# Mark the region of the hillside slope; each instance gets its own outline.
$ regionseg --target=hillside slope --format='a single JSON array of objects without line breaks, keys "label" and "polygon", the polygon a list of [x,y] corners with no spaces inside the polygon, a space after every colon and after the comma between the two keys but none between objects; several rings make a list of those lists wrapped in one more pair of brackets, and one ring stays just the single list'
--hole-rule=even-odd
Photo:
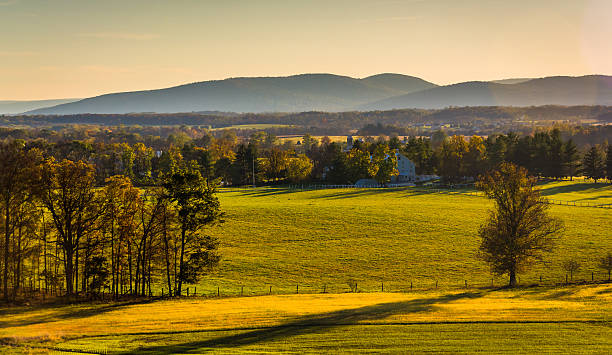
[{"label": "hillside slope", "polygon": [[514,84],[503,84],[491,82],[468,82],[438,87],[422,91],[373,102],[359,107],[360,110],[383,110],[405,108],[442,108],[452,106],[524,106],[547,105],[612,105],[612,76],[592,75],[579,77],[551,77],[531,80]]},{"label": "hillside slope", "polygon": [[370,101],[383,99],[435,87],[435,85],[418,78],[396,74],[384,74],[361,79],[329,74],[305,74],[285,77],[234,78],[216,81],[207,81],[163,89],[109,94],[86,99],[76,102],[27,112],[31,114],[119,113],[140,112],[157,112],[162,113],[204,111],[249,112],[293,112],[319,110],[324,111],[337,111],[346,110]]}]

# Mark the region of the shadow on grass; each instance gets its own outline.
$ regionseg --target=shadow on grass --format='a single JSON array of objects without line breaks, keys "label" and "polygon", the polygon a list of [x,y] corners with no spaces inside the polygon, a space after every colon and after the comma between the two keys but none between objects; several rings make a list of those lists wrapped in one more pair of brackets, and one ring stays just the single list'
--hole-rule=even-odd
[{"label": "shadow on grass", "polygon": [[47,305],[43,305],[32,307],[25,307],[11,311],[10,309],[5,312],[0,313],[2,315],[17,315],[22,313],[40,310],[51,310],[51,313],[43,316],[37,316],[26,319],[8,320],[3,320],[0,317],[0,328],[5,327],[15,327],[33,325],[62,320],[66,320],[90,317],[117,310],[134,305],[145,304],[151,303],[157,301],[154,299],[142,299],[130,301],[107,304],[96,306],[89,304],[80,305],[78,304],[72,305],[60,304],[52,306]]},{"label": "shadow on grass", "polygon": [[607,192],[605,188],[611,186],[610,184],[602,183],[576,183],[574,184],[548,187],[544,186],[541,186],[541,193],[543,196],[547,196],[565,193],[570,193],[574,192],[583,193],[588,193]]},{"label": "shadow on grass", "polygon": [[386,303],[301,317],[287,323],[272,327],[248,331],[238,334],[199,341],[188,342],[170,345],[145,347],[123,354],[140,353],[158,354],[195,353],[207,349],[233,348],[283,339],[304,334],[312,334],[322,332],[329,328],[379,320],[398,314],[406,314],[430,311],[438,304],[448,303],[457,300],[479,298],[485,293],[477,293],[467,292],[458,294],[447,295],[439,297],[407,301]]},{"label": "shadow on grass", "polygon": [[238,192],[243,196],[261,197],[272,196],[291,194],[301,192],[301,190],[292,189],[286,188],[267,188],[261,187],[263,188],[243,189]]},{"label": "shadow on grass", "polygon": [[394,196],[392,197],[403,198],[412,196],[427,195],[437,193],[434,191],[419,190],[410,188],[365,188],[363,189],[339,190],[335,191],[325,194],[312,197],[314,199],[342,199],[363,197],[379,195],[386,193],[402,192],[404,194]]}]

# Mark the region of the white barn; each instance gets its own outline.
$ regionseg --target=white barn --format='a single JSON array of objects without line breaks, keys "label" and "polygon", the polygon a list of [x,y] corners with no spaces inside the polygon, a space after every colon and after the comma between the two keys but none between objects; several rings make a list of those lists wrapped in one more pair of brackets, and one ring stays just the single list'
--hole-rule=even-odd
[{"label": "white barn", "polygon": [[415,182],[416,180],[415,164],[409,159],[405,156],[398,152],[396,152],[397,160],[397,165],[398,175],[391,178],[391,183],[400,183]]}]

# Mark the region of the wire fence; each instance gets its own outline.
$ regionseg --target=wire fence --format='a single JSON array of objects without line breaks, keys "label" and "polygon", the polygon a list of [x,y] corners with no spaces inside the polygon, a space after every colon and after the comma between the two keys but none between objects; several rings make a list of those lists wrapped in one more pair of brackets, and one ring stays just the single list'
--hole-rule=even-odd
[{"label": "wire fence", "polygon": [[[373,293],[381,292],[392,293],[403,293],[433,291],[456,291],[474,289],[495,289],[507,286],[507,280],[499,277],[491,277],[490,281],[479,280],[473,281],[466,279],[453,281],[429,279],[429,280],[417,279],[413,281],[359,281],[351,280],[344,283],[312,283],[278,284],[244,285],[202,286],[185,286],[179,296],[184,297],[219,298],[277,295],[308,294],[328,294]],[[565,278],[557,276],[553,277],[542,275],[537,278],[518,278],[518,287],[558,287],[574,285],[589,285],[606,284],[611,282],[607,274],[597,274],[591,271],[590,275],[573,276],[565,275]],[[93,293],[72,295],[76,299],[106,301],[116,299],[123,299],[136,297],[153,299],[174,297],[178,296],[175,290],[171,294],[166,287],[156,287],[145,295],[130,293],[128,288],[124,288],[116,295],[105,289]],[[47,293],[42,289],[30,289],[22,290],[22,295],[31,300],[52,301],[66,297],[65,290],[61,288],[55,292]]]}]

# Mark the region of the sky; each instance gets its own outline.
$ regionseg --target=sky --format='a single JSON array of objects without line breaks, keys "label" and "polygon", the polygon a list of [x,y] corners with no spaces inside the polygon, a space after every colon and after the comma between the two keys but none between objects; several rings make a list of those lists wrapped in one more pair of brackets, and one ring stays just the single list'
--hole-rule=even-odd
[{"label": "sky", "polygon": [[416,76],[440,85],[465,81],[562,75],[612,74],[612,0],[248,0],[0,0],[0,100],[23,100],[89,97],[106,93],[163,88],[186,83],[246,76],[284,76],[303,73],[329,73],[358,77],[390,72]]}]

